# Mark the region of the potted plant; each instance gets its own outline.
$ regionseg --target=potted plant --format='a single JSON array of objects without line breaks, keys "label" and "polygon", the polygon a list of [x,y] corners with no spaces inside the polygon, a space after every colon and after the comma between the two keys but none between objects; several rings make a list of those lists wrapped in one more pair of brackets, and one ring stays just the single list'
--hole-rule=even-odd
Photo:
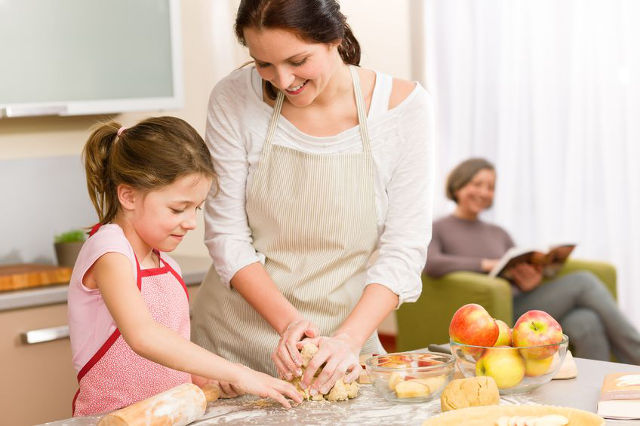
[{"label": "potted plant", "polygon": [[85,240],[86,236],[85,232],[80,229],[75,229],[56,235],[54,239],[54,246],[58,265],[61,266],[73,268],[74,265],[79,252]]}]

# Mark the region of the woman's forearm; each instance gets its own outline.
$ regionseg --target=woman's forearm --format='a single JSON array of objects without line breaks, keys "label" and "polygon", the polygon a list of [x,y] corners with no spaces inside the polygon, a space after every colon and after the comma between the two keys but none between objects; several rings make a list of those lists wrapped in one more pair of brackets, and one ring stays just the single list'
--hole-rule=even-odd
[{"label": "woman's forearm", "polygon": [[346,334],[361,348],[374,331],[378,328],[379,324],[394,310],[398,303],[398,296],[385,286],[378,284],[369,284],[365,289],[359,301],[350,314],[333,335]]},{"label": "woman's forearm", "polygon": [[261,263],[253,263],[243,268],[236,273],[231,280],[231,284],[256,311],[281,335],[288,325],[295,320],[303,319],[295,307],[290,303],[277,287]]}]

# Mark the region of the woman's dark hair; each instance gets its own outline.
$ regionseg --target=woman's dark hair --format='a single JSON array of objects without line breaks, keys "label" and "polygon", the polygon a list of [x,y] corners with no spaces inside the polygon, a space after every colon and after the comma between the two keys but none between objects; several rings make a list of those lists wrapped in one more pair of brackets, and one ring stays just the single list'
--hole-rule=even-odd
[{"label": "woman's dark hair", "polygon": [[482,158],[470,158],[457,165],[449,174],[446,183],[446,194],[447,198],[457,203],[455,193],[460,189],[469,183],[478,172],[485,169],[495,171],[494,165],[487,160]]},{"label": "woman's dark hair", "polygon": [[194,128],[182,119],[167,116],[146,119],[130,128],[123,128],[120,123],[113,121],[101,123],[95,127],[84,147],[83,152],[88,192],[102,225],[111,222],[116,215],[120,206],[117,193],[117,186],[122,183],[145,192],[156,190],[172,183],[178,178],[193,173],[200,174],[213,180],[213,186],[217,188],[217,178],[212,165],[211,155],[204,141]]},{"label": "woman's dark hair", "polygon": [[[329,43],[341,40],[338,51],[344,63],[352,65],[359,65],[361,55],[360,46],[346,21],[346,17],[341,13],[339,3],[335,0],[242,0],[239,6],[235,23],[235,32],[239,41],[246,46],[246,41],[244,35],[244,28],[275,28],[293,31],[305,41],[320,43]],[[275,100],[276,93],[272,85],[266,81],[268,95]]]}]

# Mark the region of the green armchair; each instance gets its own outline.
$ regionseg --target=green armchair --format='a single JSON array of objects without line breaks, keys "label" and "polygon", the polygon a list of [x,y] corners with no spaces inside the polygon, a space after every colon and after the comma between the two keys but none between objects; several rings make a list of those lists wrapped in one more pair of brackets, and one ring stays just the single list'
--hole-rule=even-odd
[{"label": "green armchair", "polygon": [[[504,321],[509,325],[513,325],[513,311],[511,291],[509,282],[500,278],[490,278],[485,274],[461,271],[450,273],[438,279],[422,274],[423,290],[418,302],[403,304],[396,313],[398,328],[396,344],[398,351],[402,351],[423,348],[432,343],[447,343],[449,322],[455,311],[461,306],[468,303],[476,303],[484,306],[491,315]],[[616,294],[616,271],[614,266],[605,262],[569,259],[558,275],[562,275],[579,270],[587,270],[599,277],[615,298]]]}]

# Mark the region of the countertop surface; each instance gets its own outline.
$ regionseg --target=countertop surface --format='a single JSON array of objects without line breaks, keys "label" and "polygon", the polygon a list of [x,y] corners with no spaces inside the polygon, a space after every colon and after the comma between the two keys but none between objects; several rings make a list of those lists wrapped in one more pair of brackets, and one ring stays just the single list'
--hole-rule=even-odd
[{"label": "countertop surface", "polygon": [[[333,403],[308,401],[287,411],[271,401],[248,396],[210,403],[204,416],[191,425],[229,424],[234,425],[390,425],[421,425],[427,418],[440,413],[440,405],[439,398],[428,403],[416,404],[399,404],[388,402],[378,395],[372,385],[362,385],[360,397],[349,401]],[[639,366],[575,358],[578,369],[578,378],[563,380],[555,380],[527,394],[502,397],[501,404],[547,404],[571,407],[595,412],[599,392],[604,376],[609,373],[620,372],[640,372]],[[49,426],[95,426],[101,417],[80,417],[45,424]],[[613,421],[607,420],[606,425],[616,425],[637,426],[640,422],[634,421]]]},{"label": "countertop surface", "polygon": [[[32,307],[51,304],[67,303],[67,296],[68,284],[62,284],[23,290],[0,292],[0,311]],[[201,283],[211,264],[211,258],[202,256],[172,256],[179,264],[181,268],[184,281],[186,285],[197,285]]]}]

